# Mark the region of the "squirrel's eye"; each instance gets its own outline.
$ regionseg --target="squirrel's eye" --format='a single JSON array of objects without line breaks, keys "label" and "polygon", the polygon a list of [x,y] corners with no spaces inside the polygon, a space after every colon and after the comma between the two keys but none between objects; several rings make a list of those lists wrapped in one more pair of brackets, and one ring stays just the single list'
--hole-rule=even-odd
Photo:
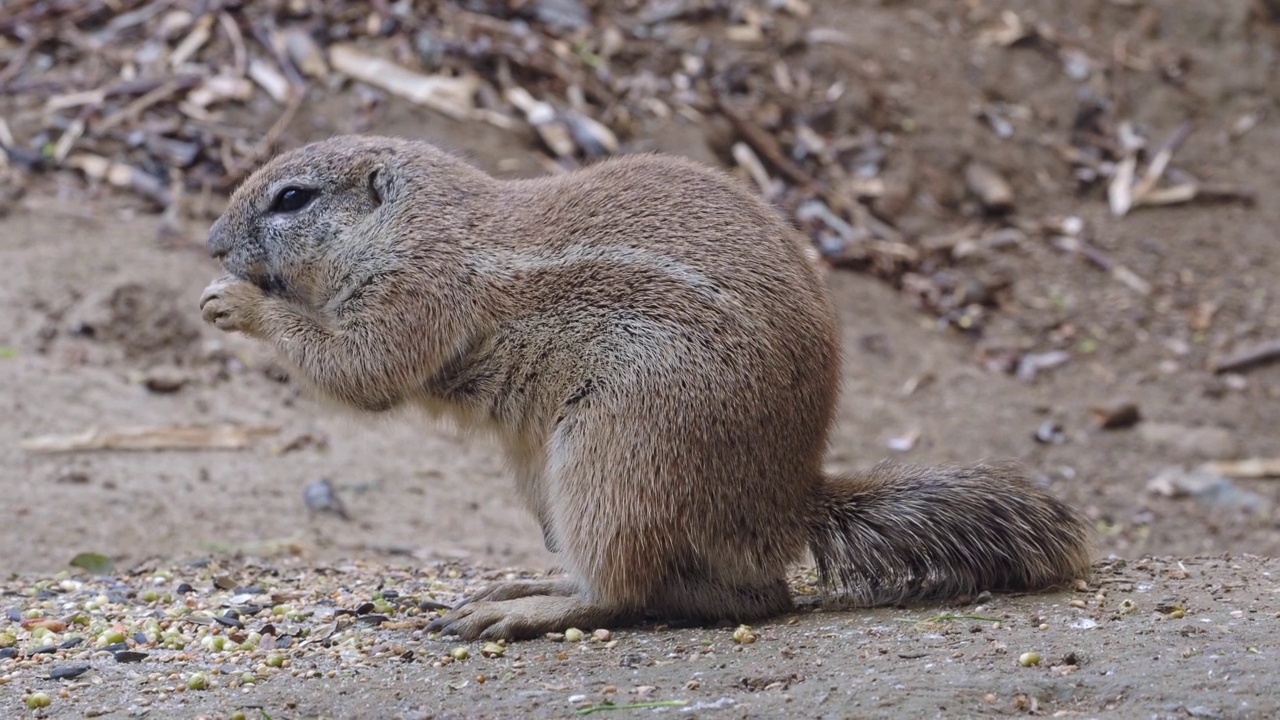
[{"label": "squirrel's eye", "polygon": [[298,211],[307,205],[317,193],[314,189],[291,186],[283,189],[278,193],[269,211],[273,213],[288,213]]}]

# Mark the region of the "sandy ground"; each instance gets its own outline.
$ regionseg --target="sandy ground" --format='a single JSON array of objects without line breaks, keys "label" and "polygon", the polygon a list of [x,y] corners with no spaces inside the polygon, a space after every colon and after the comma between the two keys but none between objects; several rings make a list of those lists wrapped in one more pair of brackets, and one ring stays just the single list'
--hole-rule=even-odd
[{"label": "sandy ground", "polygon": [[[1193,110],[1204,127],[1178,156],[1183,165],[1257,189],[1257,205],[1199,205],[1156,209],[1113,220],[1100,200],[1076,198],[1059,170],[1037,175],[1047,151],[1034,143],[998,143],[975,124],[969,105],[997,93],[1017,98],[1067,123],[1074,101],[1058,67],[1032,52],[979,49],[970,34],[949,34],[950,4],[921,2],[890,7],[818,5],[819,19],[853,34],[859,46],[812,49],[814,66],[839,66],[863,52],[882,64],[920,125],[901,158],[924,181],[980,153],[1016,181],[1021,210],[1033,215],[1078,214],[1108,252],[1157,286],[1150,297],[1136,297],[1106,274],[1036,243],[1002,254],[994,266],[1012,280],[1012,298],[978,339],[942,328],[893,289],[855,273],[833,272],[831,282],[844,325],[845,386],[829,464],[835,469],[862,468],[890,455],[916,462],[1014,457],[1097,522],[1099,559],[1109,558],[1088,590],[936,608],[798,614],[756,627],[758,642],[738,646],[730,628],[615,630],[617,644],[537,642],[437,667],[453,645],[404,630],[367,629],[367,637],[412,648],[413,662],[384,652],[349,667],[291,648],[293,668],[316,666],[319,678],[285,672],[247,688],[220,682],[206,692],[150,692],[181,683],[164,664],[123,665],[84,650],[94,670],[71,686],[44,678],[43,665],[0,660],[0,713],[19,717],[28,692],[52,693],[48,716],[228,717],[239,707],[251,717],[561,717],[601,702],[686,701],[685,707],[628,711],[715,717],[949,717],[1030,713],[1090,717],[1268,717],[1280,710],[1274,636],[1280,604],[1275,561],[1243,556],[1280,554],[1274,480],[1237,481],[1199,497],[1164,498],[1145,489],[1160,471],[1210,460],[1280,456],[1280,365],[1223,378],[1205,368],[1210,358],[1241,343],[1280,336],[1275,229],[1280,226],[1280,122],[1275,72],[1276,33],[1236,21],[1247,1],[1171,14],[1163,31],[1195,57],[1191,88],[1136,87],[1137,116],[1167,131]],[[397,567],[550,567],[535,524],[517,506],[495,446],[411,416],[379,420],[334,415],[297,391],[258,346],[203,328],[194,303],[217,266],[203,254],[199,222],[182,239],[160,238],[157,219],[112,196],[65,185],[29,195],[0,220],[0,406],[0,572],[41,578],[59,572],[80,551],[104,553],[123,569],[156,557],[160,567],[209,557],[251,575],[258,560],[290,568],[331,568],[339,583],[346,563],[358,560],[363,579]],[[21,450],[22,439],[99,429],[212,423],[268,425],[280,431],[243,450],[42,454]],[[463,150],[501,175],[534,173],[526,138],[454,123],[393,101],[373,131],[424,136]],[[1091,348],[1030,383],[986,370],[979,361],[1010,347],[1039,350],[1061,345],[1067,328]],[[1131,19],[1117,4],[1084,3],[1066,10],[1042,3],[999,3],[1042,13],[1059,26],[1090,25],[1105,40]],[[702,127],[674,123],[650,129],[656,147],[716,161]],[[290,138],[296,142],[342,129],[349,109],[332,102],[307,111]],[[1120,400],[1135,402],[1144,420],[1129,430],[1097,431],[1091,410]],[[320,479],[330,481],[351,519],[307,508],[303,489]],[[1258,127],[1228,144],[1220,132],[1245,110],[1261,112]],[[449,601],[479,570],[419,590]],[[1062,427],[1062,444],[1036,442],[1035,432],[1048,421]],[[1207,302],[1217,310],[1209,329],[1191,328]],[[928,232],[940,221],[920,210],[906,215]],[[890,451],[889,440],[919,433],[908,452]],[[202,572],[181,564],[163,589]],[[182,663],[218,668],[218,659],[197,653]],[[0,605],[21,611],[31,599],[7,594]],[[368,585],[348,587],[351,604],[372,595]],[[990,620],[927,620],[941,614],[982,616]],[[1020,667],[1023,652],[1040,653],[1040,666]],[[141,588],[149,574],[122,579]]]}]

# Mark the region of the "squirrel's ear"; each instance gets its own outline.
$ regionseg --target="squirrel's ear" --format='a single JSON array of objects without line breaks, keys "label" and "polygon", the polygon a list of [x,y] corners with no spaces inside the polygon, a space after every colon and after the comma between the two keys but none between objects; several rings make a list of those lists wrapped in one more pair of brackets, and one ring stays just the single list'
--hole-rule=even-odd
[{"label": "squirrel's ear", "polygon": [[384,203],[388,196],[391,182],[390,173],[386,166],[380,165],[372,169],[369,173],[367,180],[368,190],[372,199],[376,205],[380,205]]}]

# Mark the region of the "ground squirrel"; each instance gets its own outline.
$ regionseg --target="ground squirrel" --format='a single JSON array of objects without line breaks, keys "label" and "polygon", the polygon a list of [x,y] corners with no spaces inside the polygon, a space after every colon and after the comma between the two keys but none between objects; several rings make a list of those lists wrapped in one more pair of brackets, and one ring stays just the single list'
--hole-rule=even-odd
[{"label": "ground squirrel", "polygon": [[514,468],[517,489],[567,571],[565,580],[497,584],[437,619],[433,628],[467,638],[525,638],[573,627],[609,627],[649,618],[750,621],[792,609],[784,572],[809,549],[825,582],[859,605],[879,605],[994,590],[1040,589],[1088,574],[1089,534],[1079,515],[1008,465],[926,468],[881,465],[860,475],[828,476],[821,468],[840,380],[838,327],[830,296],[799,232],[729,175],[683,159],[654,155],[624,156],[561,175],[502,182],[423,141],[344,136],[306,146],[273,159],[239,187],[209,234],[208,247],[229,274],[208,286],[200,302],[206,322],[267,341],[306,384],[343,404],[374,412],[414,405],[496,435]]}]

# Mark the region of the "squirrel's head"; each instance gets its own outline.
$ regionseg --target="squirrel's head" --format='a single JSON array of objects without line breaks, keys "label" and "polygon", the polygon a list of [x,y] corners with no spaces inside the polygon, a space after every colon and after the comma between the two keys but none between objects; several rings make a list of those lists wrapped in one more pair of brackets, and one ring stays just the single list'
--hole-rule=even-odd
[{"label": "squirrel's head", "polygon": [[392,160],[405,142],[389,138],[347,136],[311,144],[276,157],[250,176],[233,194],[225,211],[211,228],[207,242],[211,254],[222,262],[227,272],[258,285],[265,293],[311,299],[326,259],[343,250],[332,248],[347,234],[364,223],[385,203],[394,200],[398,184]]}]

